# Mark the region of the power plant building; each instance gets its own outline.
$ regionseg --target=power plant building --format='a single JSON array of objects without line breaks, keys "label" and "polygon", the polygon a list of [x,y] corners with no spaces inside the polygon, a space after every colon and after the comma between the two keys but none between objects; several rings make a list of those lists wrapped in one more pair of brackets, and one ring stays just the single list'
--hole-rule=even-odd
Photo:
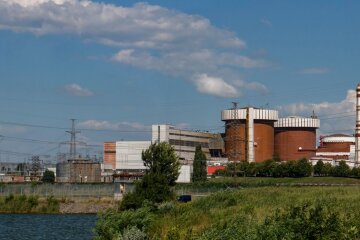
[{"label": "power plant building", "polygon": [[245,160],[249,162],[262,162],[273,158],[274,154],[274,124],[278,119],[278,111],[273,110],[248,107],[246,108],[223,110],[221,116],[221,120],[225,122],[225,153],[230,161],[243,161]]},{"label": "power plant building", "polygon": [[310,118],[298,117],[293,116],[285,118],[281,118],[274,124],[275,130],[274,146],[275,146],[274,152],[276,157],[283,161],[294,160],[298,160],[304,158],[309,159],[316,155],[316,131],[320,126],[320,120],[314,116]]},{"label": "power plant building", "polygon": [[[194,158],[196,146],[200,145],[207,158],[210,159],[210,145],[220,145],[214,143],[216,139],[221,139],[221,135],[206,132],[198,131],[194,131],[184,130],[178,129],[173,126],[166,124],[160,125],[152,125],[152,142],[167,142],[174,147],[176,153],[183,164],[192,164]],[[217,146],[220,148],[222,146]]]},{"label": "power plant building", "polygon": [[342,134],[333,134],[335,135],[324,136],[320,137],[320,145],[316,153],[316,157],[320,158],[336,160],[350,160],[351,158],[351,154],[356,152],[355,151],[355,137],[353,136]]}]

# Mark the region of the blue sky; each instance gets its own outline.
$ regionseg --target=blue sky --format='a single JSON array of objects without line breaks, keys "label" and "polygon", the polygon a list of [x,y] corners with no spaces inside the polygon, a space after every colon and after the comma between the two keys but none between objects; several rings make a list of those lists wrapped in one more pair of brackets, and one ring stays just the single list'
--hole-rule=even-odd
[{"label": "blue sky", "polygon": [[[211,1],[207,0],[187,1],[149,1],[140,3],[135,1],[22,0],[1,0],[0,6],[0,135],[6,136],[0,140],[0,160],[15,160],[27,158],[29,154],[53,154],[59,151],[59,142],[69,140],[64,128],[70,127],[70,118],[78,118],[78,127],[83,129],[80,139],[94,145],[110,140],[145,140],[149,138],[149,125],[157,123],[170,123],[184,128],[208,130],[218,132],[223,131],[223,124],[220,120],[220,110],[231,107],[231,101],[237,101],[242,106],[249,105],[279,109],[282,116],[292,115],[309,116],[314,109],[323,122],[318,134],[328,134],[336,132],[352,133],[354,118],[354,89],[359,79],[359,49],[360,3],[356,1]],[[92,147],[89,154],[98,154],[102,147]],[[60,147],[60,151],[67,151],[65,144]]]}]

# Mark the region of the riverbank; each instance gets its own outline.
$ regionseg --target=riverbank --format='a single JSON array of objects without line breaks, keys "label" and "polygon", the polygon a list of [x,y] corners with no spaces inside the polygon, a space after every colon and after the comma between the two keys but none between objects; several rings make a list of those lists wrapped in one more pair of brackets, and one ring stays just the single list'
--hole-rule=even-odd
[{"label": "riverbank", "polygon": [[111,198],[87,198],[89,199],[73,200],[68,200],[60,202],[59,211],[60,214],[96,214],[107,209],[115,209],[117,206],[118,201],[115,201]]}]

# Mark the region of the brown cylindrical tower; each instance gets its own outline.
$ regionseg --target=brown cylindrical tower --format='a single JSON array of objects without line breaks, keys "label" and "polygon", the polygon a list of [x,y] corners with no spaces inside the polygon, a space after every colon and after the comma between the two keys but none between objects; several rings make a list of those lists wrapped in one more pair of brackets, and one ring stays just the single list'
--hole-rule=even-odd
[{"label": "brown cylindrical tower", "polygon": [[280,118],[275,124],[275,145],[274,147],[275,155],[284,161],[293,160],[298,160],[304,158],[309,159],[316,155],[316,129],[320,127],[320,120],[315,118],[289,117],[285,118]]},{"label": "brown cylindrical tower", "polygon": [[[273,158],[274,154],[274,123],[278,118],[278,112],[275,110],[260,109],[252,108],[244,108],[240,109],[223,110],[222,114],[222,119],[225,123],[225,153],[230,161],[245,160],[252,162],[262,162]],[[237,111],[236,115],[233,111]],[[233,119],[235,115],[237,119]]]}]

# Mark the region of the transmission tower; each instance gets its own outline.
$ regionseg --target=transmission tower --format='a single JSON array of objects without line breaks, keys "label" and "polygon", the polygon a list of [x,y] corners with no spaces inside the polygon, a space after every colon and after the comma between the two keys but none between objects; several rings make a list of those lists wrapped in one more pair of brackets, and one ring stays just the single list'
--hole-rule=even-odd
[{"label": "transmission tower", "polygon": [[76,157],[76,134],[79,133],[80,133],[80,131],[76,131],[75,128],[75,123],[76,119],[71,119],[72,123],[72,127],[71,131],[65,131],[71,135],[70,146],[70,159],[74,160]]}]

